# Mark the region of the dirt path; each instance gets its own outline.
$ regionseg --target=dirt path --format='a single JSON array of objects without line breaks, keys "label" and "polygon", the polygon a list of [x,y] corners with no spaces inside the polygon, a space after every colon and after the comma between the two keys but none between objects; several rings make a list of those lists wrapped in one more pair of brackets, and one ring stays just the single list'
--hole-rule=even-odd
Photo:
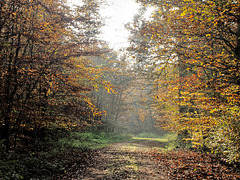
[{"label": "dirt path", "polygon": [[165,180],[172,179],[170,180],[183,179],[193,179],[197,180],[202,179],[207,179],[226,180],[233,179],[237,180],[240,179],[240,168],[234,168],[223,163],[210,154],[181,149],[164,152],[162,150],[166,144],[162,142],[138,140],[133,140],[135,141],[114,144],[106,148],[100,150],[93,155],[86,158],[88,163],[83,166],[81,164],[75,163],[76,167],[72,169],[70,174],[64,178],[60,179],[83,180],[121,180],[125,179],[144,180],[159,180],[163,179]]},{"label": "dirt path", "polygon": [[98,180],[105,179],[103,180],[112,179],[116,180],[119,179],[168,179],[167,174],[163,172],[159,166],[155,161],[151,160],[151,156],[148,155],[154,148],[158,148],[165,145],[163,143],[151,141],[131,141],[133,142],[119,143],[112,145],[107,148],[103,149],[99,152],[99,156],[94,159],[94,164],[89,167],[85,176],[81,176],[80,173],[77,178],[76,175],[74,179],[94,180]]}]

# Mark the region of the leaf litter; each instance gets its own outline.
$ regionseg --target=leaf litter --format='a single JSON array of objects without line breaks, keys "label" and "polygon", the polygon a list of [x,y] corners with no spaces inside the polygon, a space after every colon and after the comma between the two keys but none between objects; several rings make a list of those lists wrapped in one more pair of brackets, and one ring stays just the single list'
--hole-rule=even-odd
[{"label": "leaf litter", "polygon": [[159,147],[165,146],[159,142],[138,140],[138,141],[119,143],[114,144],[108,147],[98,150],[93,153],[90,153],[86,159],[88,159],[88,163],[81,166],[82,170],[77,170],[80,166],[79,164],[73,168],[74,167],[69,166],[69,172],[60,178],[65,179],[70,179],[74,180],[81,179],[85,180],[118,179],[165,179],[163,180],[172,179],[215,179],[217,180],[240,179],[240,170],[236,167],[226,164],[225,164],[212,155],[210,154],[181,149],[169,151],[159,149]]}]

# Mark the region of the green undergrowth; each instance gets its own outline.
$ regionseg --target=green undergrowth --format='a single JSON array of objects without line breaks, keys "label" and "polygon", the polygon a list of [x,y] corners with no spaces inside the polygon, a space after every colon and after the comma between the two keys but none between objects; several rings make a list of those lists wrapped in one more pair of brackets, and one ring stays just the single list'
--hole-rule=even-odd
[{"label": "green undergrowth", "polygon": [[161,138],[165,139],[166,137],[166,135],[161,135],[154,133],[148,132],[144,132],[142,133],[138,133],[140,134],[135,135],[135,137],[140,138]]},{"label": "green undergrowth", "polygon": [[[71,167],[72,164],[83,164],[87,162],[89,158],[91,153],[94,154],[94,150],[100,148],[104,147],[110,144],[115,142],[126,141],[132,137],[126,135],[112,134],[114,133],[108,134],[104,132],[89,132],[83,133],[77,132],[73,132],[69,135],[56,140],[50,139],[36,143],[26,146],[22,145],[15,149],[13,149],[7,153],[1,150],[0,153],[0,180],[16,180],[25,179],[29,180],[46,179],[58,179],[68,171],[68,167]],[[0,142],[1,147],[5,146]]]},{"label": "green undergrowth", "polygon": [[138,140],[148,140],[162,142],[166,143],[164,142],[169,142],[169,134],[161,135],[156,134],[152,133],[145,133],[147,132],[138,134],[137,135],[133,137],[133,139]]},{"label": "green undergrowth", "polygon": [[162,142],[168,142],[168,139],[162,138],[144,138],[138,137],[134,137],[131,139],[142,140],[148,140]]},{"label": "green undergrowth", "polygon": [[111,133],[100,132],[96,133],[90,132],[85,133],[73,132],[69,137],[63,138],[59,140],[60,144],[64,147],[72,148],[76,148],[83,151],[95,150],[96,149],[102,148],[111,144],[115,142],[117,142],[126,141],[131,139],[131,136]]},{"label": "green undergrowth", "polygon": [[153,134],[155,133],[150,133],[144,132],[146,133],[141,133],[134,136],[133,139],[138,140],[155,141],[160,142],[158,143],[163,143],[165,145],[164,148],[166,150],[173,150],[178,147],[181,147],[180,140],[179,142],[177,134],[173,133],[168,133],[163,135]]},{"label": "green undergrowth", "polygon": [[138,141],[145,141],[145,143],[149,146],[153,148],[153,147],[160,150],[167,150],[169,146],[169,140],[167,135],[166,134],[162,135],[151,133],[143,132],[145,133],[141,133],[136,135],[131,139]]}]

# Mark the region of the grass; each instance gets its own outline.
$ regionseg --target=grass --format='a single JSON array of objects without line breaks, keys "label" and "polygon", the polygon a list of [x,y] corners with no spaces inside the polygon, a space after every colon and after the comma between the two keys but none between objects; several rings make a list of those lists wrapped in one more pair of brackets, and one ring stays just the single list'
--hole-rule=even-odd
[{"label": "grass", "polygon": [[158,135],[158,134],[143,132],[145,133],[141,133],[137,135],[134,137],[133,138],[133,139],[138,140],[148,140],[162,142],[169,142],[170,138],[169,140],[169,134],[162,135]]},{"label": "grass", "polygon": [[127,135],[116,134],[112,133],[98,132],[90,132],[84,133],[74,132],[68,137],[60,139],[59,142],[63,147],[72,148],[76,148],[82,151],[88,151],[102,148],[108,146],[108,145],[113,143],[116,142],[126,141],[131,139],[131,137]]},{"label": "grass", "polygon": [[142,140],[148,140],[162,142],[168,142],[168,139],[164,138],[142,138],[138,137],[134,137],[131,139]]},{"label": "grass", "polygon": [[177,134],[171,133],[166,134],[162,135],[160,135],[152,133],[148,133],[144,132],[146,133],[141,133],[132,138],[132,139],[137,140],[151,141],[155,141],[159,143],[163,143],[162,144],[164,148],[160,148],[163,150],[163,149],[166,150],[171,150],[175,149],[176,146],[178,146],[177,138]]},{"label": "grass", "polygon": [[144,133],[140,133],[136,135],[136,137],[143,138],[155,138],[164,137],[162,135],[154,134],[156,133],[146,132],[142,132]]}]

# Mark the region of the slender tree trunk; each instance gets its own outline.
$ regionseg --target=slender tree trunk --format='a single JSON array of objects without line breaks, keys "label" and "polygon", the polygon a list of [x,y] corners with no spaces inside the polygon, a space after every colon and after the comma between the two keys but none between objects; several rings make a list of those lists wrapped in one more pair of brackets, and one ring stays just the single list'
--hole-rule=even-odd
[{"label": "slender tree trunk", "polygon": [[[239,67],[240,55],[240,23],[238,23],[238,26],[236,34],[237,38],[236,36],[237,40],[237,45],[235,49],[235,53],[238,61],[237,64],[236,69],[237,67],[237,73],[239,71]],[[237,82],[236,81],[237,85],[240,85],[240,79],[238,75]]]},{"label": "slender tree trunk", "polygon": [[6,151],[8,151],[10,148],[10,118],[9,116],[11,112],[11,108],[8,104],[7,110],[6,108],[5,114],[3,118],[4,118],[4,125],[2,129],[2,135],[1,139],[4,139],[4,143],[6,147]]},{"label": "slender tree trunk", "polygon": [[121,101],[123,92],[121,87],[120,92],[117,105],[117,109],[114,121],[117,122],[118,117],[121,106]]},{"label": "slender tree trunk", "polygon": [[240,59],[240,23],[238,23],[238,26],[236,34],[237,38],[237,45],[235,51],[236,56],[239,61]]}]

